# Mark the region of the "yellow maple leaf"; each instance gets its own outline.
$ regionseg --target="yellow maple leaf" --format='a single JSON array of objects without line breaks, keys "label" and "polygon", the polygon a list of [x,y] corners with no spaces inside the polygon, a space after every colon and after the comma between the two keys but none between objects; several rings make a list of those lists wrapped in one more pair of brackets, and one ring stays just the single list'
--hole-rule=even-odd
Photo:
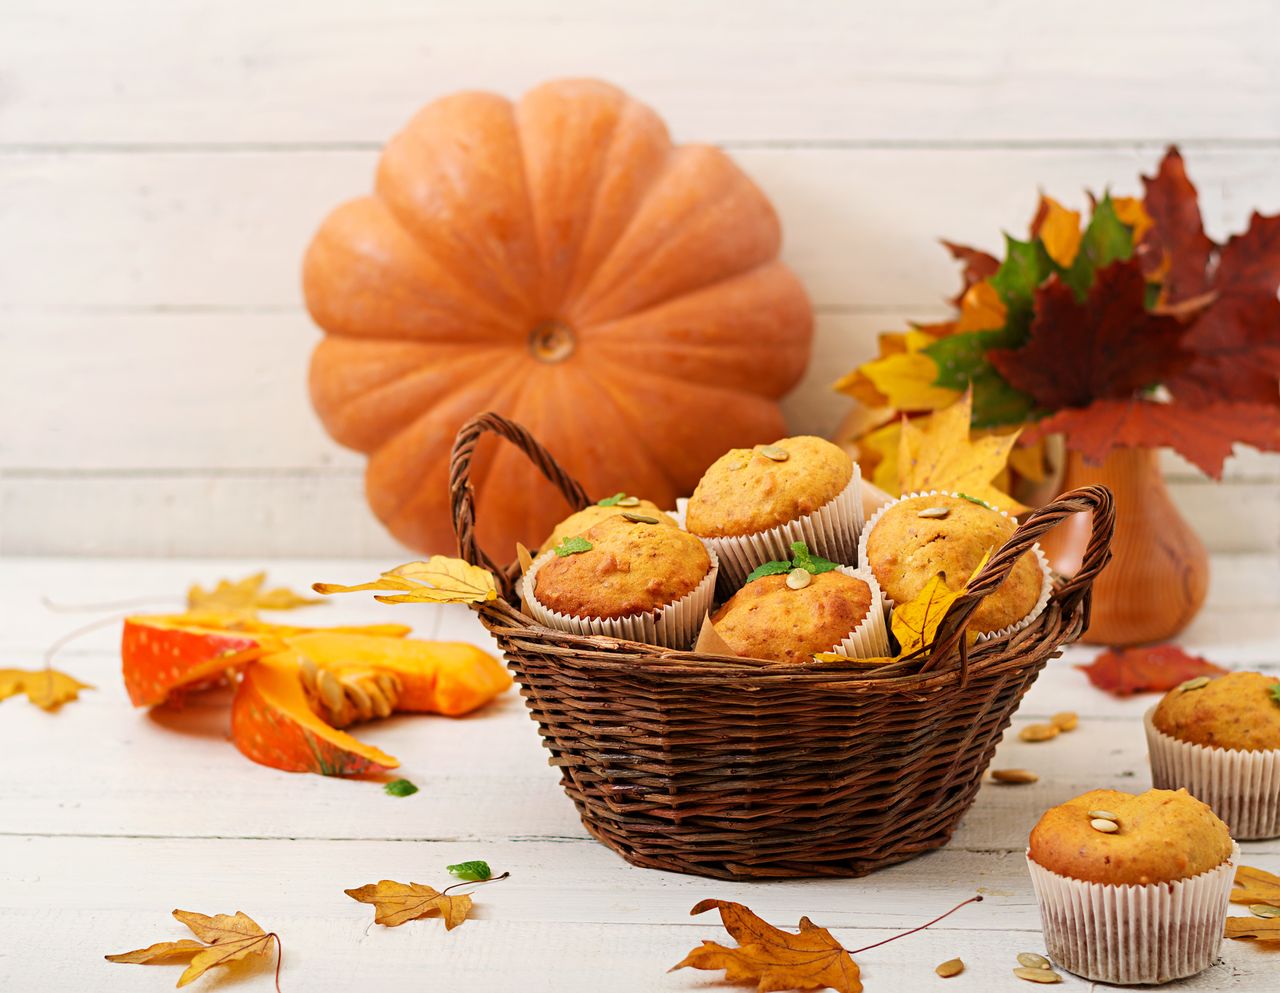
[{"label": "yellow maple leaf", "polygon": [[1112,197],[1112,205],[1119,220],[1132,229],[1132,239],[1135,246],[1139,244],[1147,232],[1154,226],[1154,222],[1148,213],[1142,200],[1134,197]]},{"label": "yellow maple leaf", "polygon": [[759,991],[833,989],[843,993],[861,993],[860,970],[846,949],[838,943],[826,929],[816,926],[806,916],[800,919],[798,933],[786,932],[769,925],[743,904],[711,899],[696,904],[690,914],[695,915],[718,908],[725,929],[738,941],[738,947],[732,948],[705,940],[670,971],[687,967],[705,970],[724,970],[727,983],[755,982]]},{"label": "yellow maple leaf", "polygon": [[958,391],[934,385],[940,373],[934,360],[922,350],[938,339],[926,331],[915,329],[905,333],[903,337],[904,351],[886,355],[863,365],[856,371],[862,373],[886,400],[887,404],[899,410],[933,410],[951,403],[959,395]]},{"label": "yellow maple leaf", "polygon": [[314,598],[305,597],[285,587],[265,590],[266,572],[259,572],[236,581],[221,579],[212,590],[207,590],[195,583],[188,590],[187,601],[188,611],[204,611],[248,617],[255,617],[257,610],[290,610],[324,601]]},{"label": "yellow maple leaf", "polygon": [[209,916],[188,911],[174,910],[173,916],[188,927],[201,941],[185,939],[157,943],[142,949],[105,956],[108,961],[127,964],[153,964],[186,959],[189,963],[176,984],[178,989],[198,979],[211,968],[255,956],[266,956],[274,943],[277,950],[276,987],[279,992],[279,937],[273,932],[265,932],[256,922],[239,910],[234,914]]},{"label": "yellow maple leaf", "polygon": [[901,419],[899,418],[864,435],[858,441],[860,460],[872,483],[892,496],[900,496],[898,462],[901,441]]},{"label": "yellow maple leaf", "polygon": [[1004,468],[1019,432],[970,439],[972,393],[968,390],[956,403],[925,418],[905,421],[902,426],[898,463],[898,488],[901,493],[936,489],[961,492],[1013,514],[1024,512],[1027,508],[996,488],[992,482]]},{"label": "yellow maple leaf", "polygon": [[380,578],[368,583],[349,586],[320,583],[312,585],[315,591],[326,595],[362,591],[392,591],[393,595],[375,596],[376,600],[387,603],[478,603],[496,599],[497,591],[493,577],[487,570],[470,564],[460,559],[437,555],[424,562],[412,562],[383,573]]},{"label": "yellow maple leaf", "polygon": [[[983,280],[970,287],[964,294],[961,301],[961,311],[956,323],[956,333],[960,333],[999,329],[1004,327],[1007,319],[1007,308],[990,280]],[[952,391],[954,396],[959,396],[958,392]]]},{"label": "yellow maple leaf", "polygon": [[1280,877],[1266,871],[1248,866],[1241,865],[1237,867],[1230,898],[1230,902],[1248,904],[1268,904],[1280,907]]},{"label": "yellow maple leaf", "polygon": [[47,711],[54,711],[64,703],[78,699],[79,690],[95,688],[89,684],[85,684],[62,672],[51,668],[34,670],[0,669],[0,701],[24,692],[29,702]]},{"label": "yellow maple leaf", "polygon": [[1042,195],[1037,216],[1039,224],[1037,233],[1048,255],[1063,268],[1070,268],[1077,254],[1082,240],[1081,213],[1066,208],[1051,197]]},{"label": "yellow maple leaf", "polygon": [[443,918],[446,930],[451,930],[465,921],[472,907],[472,898],[465,894],[454,896],[423,884],[411,883],[405,884],[390,880],[382,880],[375,884],[367,884],[357,888],[344,890],[347,895],[360,902],[373,905],[375,909],[375,922],[388,927],[394,927],[415,919],[436,916]]}]

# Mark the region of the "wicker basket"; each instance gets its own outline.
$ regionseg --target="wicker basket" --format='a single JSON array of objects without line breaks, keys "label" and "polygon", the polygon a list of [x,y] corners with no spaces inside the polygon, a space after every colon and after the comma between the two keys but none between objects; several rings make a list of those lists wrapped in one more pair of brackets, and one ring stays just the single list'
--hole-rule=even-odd
[{"label": "wicker basket", "polygon": [[[500,568],[477,546],[470,472],[476,442],[492,431],[519,447],[576,509],[589,504],[587,494],[523,428],[493,413],[476,416],[459,431],[450,463],[452,508],[460,556],[495,573],[502,595],[475,608],[506,656],[568,794],[592,835],[635,865],[721,878],[858,876],[944,845],[973,801],[1003,730],[1041,668],[1088,625],[1091,583],[1108,561],[1115,516],[1110,491],[1097,485],[1078,489],[1033,512],[946,615],[931,653],[873,669],[844,664],[785,665],[666,649],[603,637],[575,635],[542,627],[520,611],[517,562]],[[963,634],[969,615],[1038,538],[1067,516],[1092,511],[1092,535],[1081,570],[1069,581],[1058,580],[1050,604],[1036,621],[1010,638],[968,646]]]}]

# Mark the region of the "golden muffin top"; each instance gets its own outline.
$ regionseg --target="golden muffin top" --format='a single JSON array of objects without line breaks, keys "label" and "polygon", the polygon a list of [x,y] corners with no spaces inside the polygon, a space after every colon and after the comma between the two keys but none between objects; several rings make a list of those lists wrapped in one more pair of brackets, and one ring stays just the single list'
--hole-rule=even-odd
[{"label": "golden muffin top", "polygon": [[[1040,866],[1073,879],[1116,885],[1144,885],[1190,878],[1220,865],[1231,856],[1232,842],[1226,824],[1205,804],[1182,789],[1176,791],[1153,789],[1138,795],[1106,789],[1090,791],[1045,812],[1031,833],[1029,855]],[[1093,824],[1109,822],[1118,826],[1113,832],[1100,830]]]},{"label": "golden muffin top", "polygon": [[580,541],[590,546],[587,550],[568,555],[557,554],[540,566],[535,579],[535,596],[547,609],[578,617],[616,618],[645,613],[668,605],[692,592],[711,570],[709,554],[699,539],[684,531],[658,523],[634,522],[621,515],[611,515],[569,542]]},{"label": "golden muffin top", "polygon": [[1280,680],[1257,672],[1235,672],[1221,676],[1190,680],[1165,694],[1152,716],[1153,724],[1162,732],[1181,741],[1211,747],[1249,751],[1280,749]]},{"label": "golden muffin top", "polygon": [[[962,587],[988,553],[995,554],[1017,529],[1011,519],[983,505],[961,497],[939,494],[902,499],[886,509],[867,536],[866,558],[885,596],[902,605],[918,596],[935,574],[943,573],[945,582],[953,591]],[[970,631],[989,634],[1024,619],[1038,603],[1044,572],[1030,551],[1019,558],[1006,581],[980,604],[970,619]]]},{"label": "golden muffin top", "polygon": [[833,571],[810,576],[809,584],[800,589],[789,588],[787,574],[762,577],[746,584],[712,616],[712,623],[716,631],[737,655],[787,663],[808,662],[815,653],[831,651],[862,622],[871,606],[873,594],[865,581]]},{"label": "golden muffin top", "polygon": [[655,517],[661,525],[677,527],[676,521],[651,501],[619,495],[624,502],[607,505],[593,504],[572,514],[560,522],[538,547],[542,551],[549,551],[568,537],[580,535],[607,518],[629,512]]},{"label": "golden muffin top", "polygon": [[833,500],[850,483],[854,463],[845,451],[828,441],[814,436],[797,436],[749,449],[733,449],[715,461],[705,472],[688,502],[685,524],[692,533],[705,537],[727,537],[753,534],[808,515]]}]

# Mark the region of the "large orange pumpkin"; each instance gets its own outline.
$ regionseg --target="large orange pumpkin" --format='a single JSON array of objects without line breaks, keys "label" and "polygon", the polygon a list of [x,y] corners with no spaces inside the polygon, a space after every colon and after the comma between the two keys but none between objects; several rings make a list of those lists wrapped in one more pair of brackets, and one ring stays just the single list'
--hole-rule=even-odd
[{"label": "large orange pumpkin", "polygon": [[[454,547],[447,491],[448,457],[456,430],[474,413],[493,409],[526,425],[595,496],[626,490],[667,506],[690,491],[707,465],[730,447],[766,442],[787,434],[776,401],[796,383],[808,361],[813,319],[805,292],[793,273],[777,260],[781,227],[768,199],[718,148],[672,145],[662,120],[649,108],[602,81],[578,80],[545,83],[515,103],[482,91],[453,94],[424,107],[387,146],[378,165],[374,194],[341,205],[324,220],[304,259],[304,288],[308,309],[327,335],[314,352],[310,377],[312,400],[326,428],[340,443],[369,454],[365,489],[375,513],[401,541],[424,552]],[[568,509],[514,449],[481,446],[474,469],[480,541],[501,561],[513,556],[513,541],[537,542]]]}]

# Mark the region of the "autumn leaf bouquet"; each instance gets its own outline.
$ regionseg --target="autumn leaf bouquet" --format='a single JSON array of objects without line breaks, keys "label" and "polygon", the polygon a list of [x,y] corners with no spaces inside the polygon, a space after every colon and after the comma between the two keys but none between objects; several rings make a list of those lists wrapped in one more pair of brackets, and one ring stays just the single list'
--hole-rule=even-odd
[{"label": "autumn leaf bouquet", "polygon": [[1280,447],[1280,218],[1254,214],[1247,230],[1218,245],[1204,231],[1195,191],[1176,148],[1169,150],[1154,177],[1143,177],[1144,198],[1094,197],[1088,220],[1043,194],[1026,240],[1008,236],[1003,260],[973,248],[943,242],[964,269],[955,319],[880,336],[879,355],[840,380],[836,387],[863,405],[853,423],[852,438],[873,481],[893,493],[904,416],[910,419],[951,404],[967,389],[972,389],[972,427],[985,431],[1005,431],[1026,425],[1010,464],[1026,477],[1041,478],[1043,439],[1056,433],[1089,463],[1101,463],[1115,447],[1170,447],[1216,479],[1236,442],[1271,451]]}]

